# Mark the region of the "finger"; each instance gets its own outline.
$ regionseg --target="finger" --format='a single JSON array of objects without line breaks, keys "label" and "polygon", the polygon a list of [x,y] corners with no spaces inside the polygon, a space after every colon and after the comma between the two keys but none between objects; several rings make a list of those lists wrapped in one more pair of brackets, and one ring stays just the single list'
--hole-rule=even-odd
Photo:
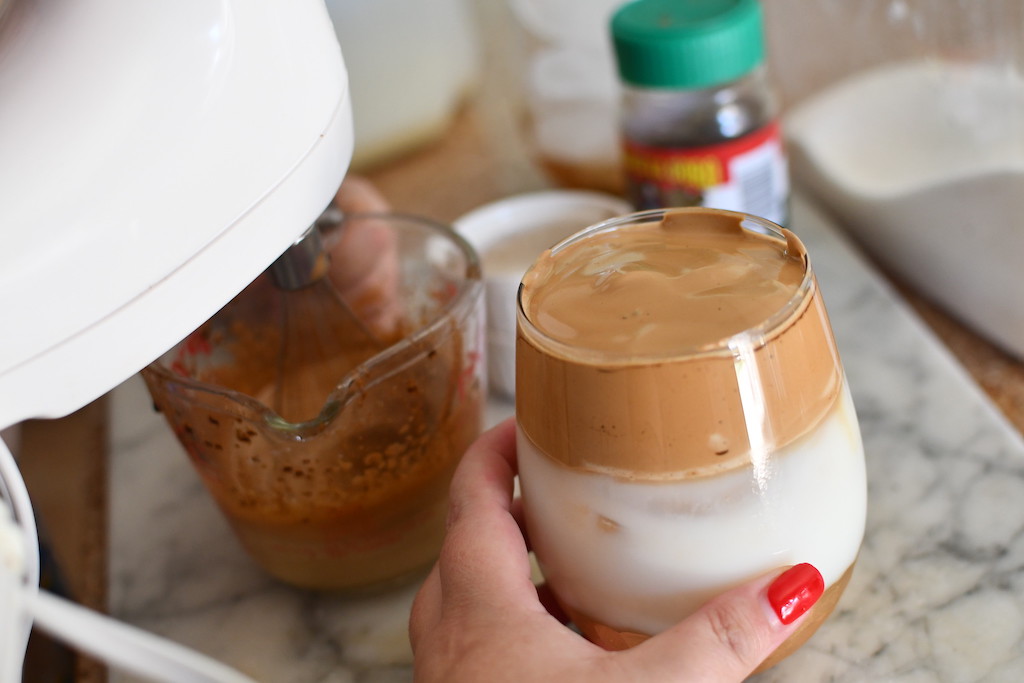
[{"label": "finger", "polygon": [[374,184],[364,177],[352,174],[346,177],[335,196],[334,202],[337,207],[346,213],[386,212],[390,208],[387,201]]},{"label": "finger", "polygon": [[333,204],[348,218],[325,235],[324,244],[331,257],[330,277],[335,287],[364,324],[379,336],[386,337],[397,330],[402,314],[398,293],[400,279],[397,234],[386,221],[374,218],[390,211],[389,204],[373,183],[359,175],[348,175],[336,194]]},{"label": "finger", "polygon": [[524,539],[517,523],[510,512],[515,471],[515,441],[514,422],[510,419],[484,434],[466,453],[455,473],[451,486],[448,529],[440,560],[440,575],[446,608],[497,606],[520,609],[524,605],[535,606],[538,611],[543,609],[537,601]]},{"label": "finger", "polygon": [[385,278],[396,278],[398,239],[395,230],[381,214],[353,214],[345,219],[336,238],[329,243],[332,266],[330,277],[340,291],[346,292],[358,287],[383,286]]},{"label": "finger", "polygon": [[398,290],[401,282],[398,233],[396,227],[378,214],[350,214],[340,225],[339,231],[328,246],[331,258],[330,279],[345,301],[357,314],[362,321],[379,335],[386,336],[393,332],[399,321],[403,310]]},{"label": "finger", "polygon": [[[567,624],[571,621],[558,602],[553,592],[543,579],[538,568],[531,574],[537,590],[538,599],[550,615],[554,617],[563,624]],[[510,512],[519,526],[524,539],[525,545],[529,552],[532,548],[525,523],[521,497],[515,497],[512,502]]]},{"label": "finger", "polygon": [[464,455],[454,474],[450,488],[448,526],[452,527],[460,521],[462,517],[473,511],[481,511],[488,514],[489,518],[511,516],[512,501],[516,467],[514,418],[509,418],[481,435],[470,447]]},{"label": "finger", "polygon": [[409,634],[413,652],[416,652],[417,646],[423,636],[436,628],[440,621],[441,615],[442,593],[438,567],[436,563],[416,595],[410,612],[409,623]]},{"label": "finger", "polygon": [[811,564],[800,564],[774,575],[757,579],[718,596],[685,621],[632,649],[619,654],[638,660],[637,665],[644,667],[648,680],[740,681],[755,669],[799,627],[801,619],[820,597],[824,589],[823,577]]}]

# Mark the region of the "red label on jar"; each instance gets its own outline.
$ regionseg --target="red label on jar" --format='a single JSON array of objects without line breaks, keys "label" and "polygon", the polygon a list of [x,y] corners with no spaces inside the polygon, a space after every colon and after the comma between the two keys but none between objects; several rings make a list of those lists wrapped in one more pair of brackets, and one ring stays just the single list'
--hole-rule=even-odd
[{"label": "red label on jar", "polygon": [[708,146],[677,148],[655,147],[624,139],[624,166],[633,202],[638,209],[684,206],[702,206],[747,212],[780,223],[785,222],[788,193],[788,174],[778,123],[773,123],[745,136]]}]

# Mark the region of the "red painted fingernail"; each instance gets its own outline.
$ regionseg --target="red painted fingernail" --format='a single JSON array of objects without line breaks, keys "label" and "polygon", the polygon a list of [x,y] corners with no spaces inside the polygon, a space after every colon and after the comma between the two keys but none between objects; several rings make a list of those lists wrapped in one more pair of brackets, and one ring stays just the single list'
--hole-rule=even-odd
[{"label": "red painted fingernail", "polygon": [[767,597],[771,606],[783,624],[789,625],[811,608],[818,600],[824,592],[824,581],[819,571],[812,564],[803,563],[794,566],[784,572],[774,580],[767,590]]}]

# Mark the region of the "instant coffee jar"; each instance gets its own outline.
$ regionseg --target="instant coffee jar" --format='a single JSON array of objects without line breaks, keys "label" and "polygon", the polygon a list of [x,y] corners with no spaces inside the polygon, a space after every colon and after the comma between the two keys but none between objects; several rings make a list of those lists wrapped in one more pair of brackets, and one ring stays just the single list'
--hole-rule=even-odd
[{"label": "instant coffee jar", "polygon": [[620,118],[623,168],[630,200],[637,209],[696,206],[734,210],[760,216],[782,225],[786,224],[789,187],[787,166],[781,139],[777,105],[765,61],[762,10],[757,0],[638,0],[622,6],[611,18],[611,33],[622,87]]}]

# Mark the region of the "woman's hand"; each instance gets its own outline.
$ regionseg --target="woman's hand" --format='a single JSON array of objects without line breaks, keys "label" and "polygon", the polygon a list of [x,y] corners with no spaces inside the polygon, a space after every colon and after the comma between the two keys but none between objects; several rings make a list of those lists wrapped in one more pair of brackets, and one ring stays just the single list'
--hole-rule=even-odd
[{"label": "woman's hand", "polygon": [[420,682],[539,681],[741,681],[797,629],[802,614],[820,597],[823,587],[821,575],[806,563],[756,579],[715,598],[688,619],[626,651],[607,651],[581,637],[552,615],[531,579],[531,570],[518,501],[513,501],[513,480],[516,472],[515,433],[512,419],[485,433],[467,452],[452,482],[448,532],[439,560],[418,594],[410,619],[410,635],[415,657],[415,679]]}]

